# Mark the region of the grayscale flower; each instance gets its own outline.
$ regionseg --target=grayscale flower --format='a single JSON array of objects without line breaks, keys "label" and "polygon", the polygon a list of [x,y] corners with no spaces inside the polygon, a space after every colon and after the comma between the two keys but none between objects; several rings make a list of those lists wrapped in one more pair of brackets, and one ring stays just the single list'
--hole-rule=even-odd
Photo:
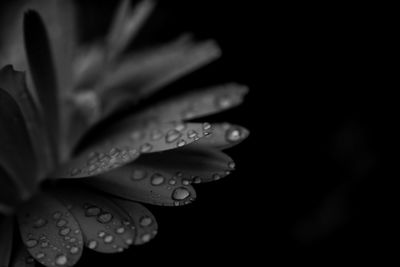
[{"label": "grayscale flower", "polygon": [[142,106],[130,115],[118,120],[109,120],[110,116],[127,105],[133,106],[173,81],[217,58],[221,54],[215,41],[195,42],[186,36],[166,45],[143,51],[127,52],[127,45],[133,42],[138,31],[154,7],[154,2],[145,0],[132,9],[128,1],[122,1],[117,10],[110,29],[103,41],[82,48],[76,41],[72,1],[44,1],[30,1],[19,7],[9,31],[3,32],[2,38],[8,38],[0,54],[0,127],[0,266],[33,266],[36,261],[46,266],[74,266],[80,258],[84,247],[103,253],[118,253],[132,245],[140,245],[152,239],[157,234],[157,222],[148,209],[140,203],[170,206],[184,205],[193,201],[196,195],[192,184],[214,181],[228,175],[235,167],[232,159],[222,151],[236,145],[249,135],[245,128],[227,123],[201,123],[192,121],[240,105],[247,90],[246,86],[233,83],[187,93]]}]

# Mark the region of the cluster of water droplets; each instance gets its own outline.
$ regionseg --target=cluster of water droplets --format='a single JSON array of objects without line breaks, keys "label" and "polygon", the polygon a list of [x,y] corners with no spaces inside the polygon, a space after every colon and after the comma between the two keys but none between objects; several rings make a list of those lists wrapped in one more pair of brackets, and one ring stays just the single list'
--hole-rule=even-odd
[{"label": "cluster of water droplets", "polygon": [[[80,229],[76,228],[76,229],[71,228],[68,220],[71,215],[68,212],[63,214],[62,212],[57,211],[52,214],[51,219],[45,218],[36,218],[32,224],[32,233],[27,234],[27,237],[25,241],[25,245],[30,251],[34,258],[43,264],[55,266],[65,266],[69,262],[69,258],[80,253],[82,243]],[[54,230],[50,230],[50,228],[55,226],[58,237],[53,235]]]},{"label": "cluster of water droplets", "polygon": [[[135,227],[133,223],[128,219],[120,220],[115,217],[112,213],[104,210],[96,205],[87,203],[83,205],[84,213],[85,217],[91,217],[95,218],[97,222],[104,226],[102,230],[99,230],[95,239],[86,240],[86,246],[91,249],[95,250],[100,244],[101,241],[104,245],[109,245],[114,251],[121,252],[129,245],[133,244],[133,239],[132,235],[126,234],[130,231],[134,233],[135,231]],[[119,244],[120,239],[123,239],[124,245]]]}]

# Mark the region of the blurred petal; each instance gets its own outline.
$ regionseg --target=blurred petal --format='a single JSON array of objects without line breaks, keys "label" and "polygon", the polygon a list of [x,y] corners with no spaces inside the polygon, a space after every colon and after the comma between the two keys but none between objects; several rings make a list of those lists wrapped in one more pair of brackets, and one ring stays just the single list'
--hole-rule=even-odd
[{"label": "blurred petal", "polygon": [[21,236],[23,241],[29,252],[37,261],[46,266],[53,266],[58,265],[72,266],[80,259],[83,247],[83,239],[79,224],[63,204],[62,204],[54,198],[42,193],[40,196],[27,203],[18,213],[18,219]]},{"label": "blurred petal", "polygon": [[[136,159],[140,153],[150,153],[169,150],[184,146],[193,142],[212,132],[209,124],[191,123],[183,124],[168,123],[164,124],[148,126],[130,125],[121,124],[107,133],[103,133],[104,139],[95,145],[88,148],[75,159],[59,168],[51,177],[66,178],[72,177],[78,178],[96,175],[112,170]],[[190,133],[197,133],[194,137]]]},{"label": "blurred petal", "polygon": [[10,214],[14,211],[14,207],[18,206],[22,200],[21,198],[20,189],[23,185],[19,183],[17,179],[15,179],[8,174],[0,164],[0,214]]},{"label": "blurred petal", "polygon": [[12,249],[13,233],[13,221],[12,217],[5,217],[0,215],[0,266],[8,266],[10,259]]},{"label": "blurred petal", "polygon": [[235,146],[247,138],[250,132],[245,128],[241,126],[235,125],[228,123],[222,123],[220,124],[213,124],[213,134],[204,138],[193,144],[193,146],[206,147],[213,147],[219,149],[226,149]]},{"label": "blurred petal", "polygon": [[[37,159],[42,159],[37,163],[41,165],[41,174],[45,173],[50,167],[52,158],[45,128],[43,120],[35,103],[30,92],[27,90],[25,79],[25,73],[16,71],[9,65],[0,70],[0,87],[9,93],[17,103],[23,115],[31,138],[35,153]],[[45,177],[42,175],[38,176],[41,177]]]},{"label": "blurred petal", "polygon": [[26,199],[35,188],[38,177],[36,165],[36,160],[29,134],[21,111],[14,99],[5,91],[0,88],[0,126],[0,145],[1,149],[0,154],[0,168],[3,167],[6,174],[8,174],[18,188],[19,194],[18,194],[22,199]]},{"label": "blurred petal", "polygon": [[99,83],[99,89],[102,93],[101,98],[104,106],[103,111],[105,116],[111,113],[123,104],[135,102],[151,94],[155,91],[174,81],[214,60],[220,56],[220,51],[217,45],[214,41],[204,41],[200,43],[194,43],[185,37],[161,47],[149,51],[135,52],[134,54],[126,56],[124,61],[119,64],[114,70],[110,70],[104,77],[103,81]]},{"label": "blurred petal", "polygon": [[41,18],[37,12],[30,10],[24,15],[24,36],[26,52],[29,64],[30,71],[37,94],[42,107],[45,120],[47,124],[47,130],[50,136],[50,142],[54,148],[58,147],[59,123],[59,102],[56,75],[53,63],[52,54],[46,29]]},{"label": "blurred petal", "polygon": [[146,243],[155,237],[157,233],[158,229],[158,225],[156,220],[153,214],[145,207],[141,204],[126,200],[113,198],[115,199],[111,199],[119,206],[125,210],[128,214],[136,226],[137,233],[136,238],[134,242],[135,245],[140,245]]},{"label": "blurred petal", "polygon": [[13,254],[10,267],[32,267],[36,266],[36,262],[32,256],[30,254],[24,244],[20,241],[16,249],[13,249]]},{"label": "blurred petal", "polygon": [[192,144],[182,148],[162,153],[157,153],[146,155],[140,158],[134,163],[143,166],[150,167],[158,172],[170,173],[174,174],[179,173],[181,178],[190,181],[188,182],[198,183],[214,181],[226,176],[235,169],[235,164],[229,156],[218,150],[208,147],[193,146]]},{"label": "blurred petal", "polygon": [[86,247],[102,253],[113,253],[120,252],[132,244],[136,237],[135,230],[135,226],[128,216],[119,206],[107,199],[84,189],[71,187],[58,191],[57,195],[67,206],[71,207],[70,211],[79,223],[83,234]]},{"label": "blurred petal", "polygon": [[91,186],[108,193],[124,198],[132,200],[156,205],[173,206],[177,206],[191,203],[195,199],[196,195],[193,187],[189,185],[189,181],[183,179],[179,174],[172,172],[168,172],[134,162],[130,164],[99,176],[86,179],[85,182]]},{"label": "blurred petal", "polygon": [[114,17],[110,31],[107,37],[107,45],[109,56],[113,57],[117,55],[125,49],[129,43],[137,34],[142,26],[149,16],[153,10],[155,5],[154,1],[148,0],[144,0],[138,3],[133,11],[131,11],[130,4],[130,0],[121,0],[118,8]]}]

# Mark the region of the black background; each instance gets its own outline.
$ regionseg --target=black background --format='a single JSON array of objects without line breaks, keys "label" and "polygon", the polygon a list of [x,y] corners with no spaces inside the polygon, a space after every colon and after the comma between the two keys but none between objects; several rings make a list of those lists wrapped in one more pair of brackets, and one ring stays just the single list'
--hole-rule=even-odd
[{"label": "black background", "polygon": [[[223,58],[167,87],[159,98],[177,91],[232,81],[246,84],[251,88],[244,104],[236,109],[205,119],[209,121],[227,121],[246,126],[251,132],[249,139],[226,152],[236,160],[237,169],[231,176],[211,184],[196,185],[198,198],[192,205],[175,208],[148,206],[158,220],[159,232],[156,238],[146,245],[132,248],[121,254],[105,255],[86,250],[78,266],[133,266],[143,264],[193,265],[241,263],[247,265],[289,261],[298,263],[314,261],[323,264],[351,257],[356,260],[372,258],[382,251],[392,254],[386,240],[392,236],[385,210],[390,197],[383,179],[389,176],[384,170],[386,150],[391,144],[386,118],[389,112],[383,111],[383,106],[390,107],[388,97],[381,89],[388,86],[386,77],[392,73],[382,61],[389,56],[386,49],[390,41],[380,11],[373,6],[336,3],[312,4],[283,3],[279,5],[257,1],[176,0],[172,1],[160,1],[156,11],[135,45],[140,46],[169,40],[183,32],[192,32],[197,39],[211,38],[217,40],[223,51]],[[105,32],[117,1],[86,1],[79,1],[82,42],[93,40]]]}]

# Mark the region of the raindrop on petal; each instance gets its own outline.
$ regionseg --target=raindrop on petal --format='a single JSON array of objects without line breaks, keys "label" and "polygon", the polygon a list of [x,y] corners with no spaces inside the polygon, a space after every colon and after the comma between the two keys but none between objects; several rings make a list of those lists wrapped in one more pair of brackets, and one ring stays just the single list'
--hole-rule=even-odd
[{"label": "raindrop on petal", "polygon": [[182,139],[181,140],[177,142],[177,147],[181,147],[185,145],[186,145],[186,141]]},{"label": "raindrop on petal", "polygon": [[94,206],[90,206],[85,209],[85,215],[89,217],[93,216],[97,216],[101,211],[99,207]]},{"label": "raindrop on petal", "polygon": [[114,238],[112,235],[106,235],[103,240],[104,240],[104,243],[109,243],[113,242]]},{"label": "raindrop on petal", "polygon": [[79,252],[79,248],[77,247],[71,247],[70,252],[71,254],[75,254]]},{"label": "raindrop on petal", "polygon": [[187,189],[183,187],[179,187],[174,190],[172,194],[172,198],[175,200],[183,200],[189,197],[190,196],[190,192]]},{"label": "raindrop on petal", "polygon": [[231,169],[235,169],[236,166],[234,162],[232,161],[228,163],[228,167]]},{"label": "raindrop on petal", "polygon": [[66,256],[64,255],[61,255],[57,256],[55,261],[56,265],[62,266],[66,264],[67,262],[68,261]]},{"label": "raindrop on petal", "polygon": [[226,131],[225,137],[228,142],[236,142],[242,139],[243,138],[241,129],[236,127],[232,127]]},{"label": "raindrop on petal", "polygon": [[97,221],[104,224],[104,223],[108,223],[113,219],[113,215],[112,214],[107,212],[104,212],[100,214],[97,217]]},{"label": "raindrop on petal", "polygon": [[70,233],[71,229],[67,227],[65,228],[64,228],[59,231],[60,235],[64,236]]},{"label": "raindrop on petal", "polygon": [[179,138],[181,137],[182,133],[175,129],[168,131],[168,132],[166,136],[166,141],[167,143],[171,143],[175,141]]},{"label": "raindrop on petal", "polygon": [[141,238],[141,239],[143,243],[149,242],[151,238],[151,235],[147,233],[147,234],[142,235]]},{"label": "raindrop on petal", "polygon": [[151,144],[150,143],[146,143],[144,144],[140,147],[140,151],[141,153],[145,153],[150,152],[153,148]]},{"label": "raindrop on petal", "polygon": [[93,240],[91,241],[89,241],[87,246],[89,247],[87,248],[94,249],[96,248],[98,244],[97,241]]},{"label": "raindrop on petal", "polygon": [[158,140],[162,138],[163,136],[163,134],[161,130],[155,129],[157,130],[153,130],[151,134],[151,139],[154,140]]},{"label": "raindrop on petal", "polygon": [[135,168],[137,169],[133,169],[131,176],[131,179],[134,180],[140,180],[145,178],[147,174],[146,170],[145,169],[141,169]]},{"label": "raindrop on petal", "polygon": [[140,220],[140,222],[139,222],[142,227],[146,227],[152,224],[152,222],[153,222],[151,217],[147,216],[143,216]]},{"label": "raindrop on petal", "polygon": [[156,173],[152,175],[151,180],[151,184],[154,185],[160,185],[164,183],[165,179],[165,177],[158,173]]},{"label": "raindrop on petal", "polygon": [[203,124],[203,130],[207,130],[211,129],[211,124],[207,122],[206,122],[204,123]]},{"label": "raindrop on petal", "polygon": [[34,239],[28,239],[25,243],[25,244],[28,248],[32,248],[36,246],[38,243],[38,241]]}]

